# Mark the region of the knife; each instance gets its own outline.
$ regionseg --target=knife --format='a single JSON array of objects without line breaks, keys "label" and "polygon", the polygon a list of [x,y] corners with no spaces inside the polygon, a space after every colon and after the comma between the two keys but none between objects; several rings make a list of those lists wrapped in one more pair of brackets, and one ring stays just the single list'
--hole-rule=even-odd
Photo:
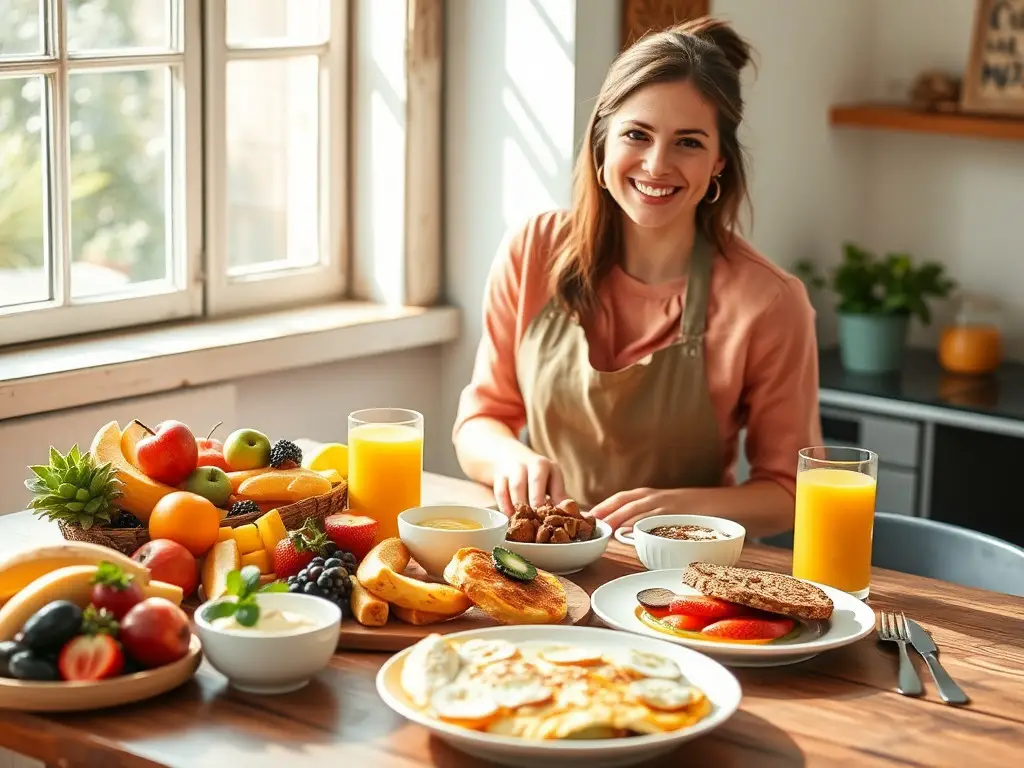
[{"label": "knife", "polygon": [[912,645],[916,651],[922,655],[936,684],[941,698],[949,704],[965,704],[969,702],[969,698],[964,692],[952,679],[944,669],[939,661],[937,648],[929,633],[913,620],[907,619]]}]

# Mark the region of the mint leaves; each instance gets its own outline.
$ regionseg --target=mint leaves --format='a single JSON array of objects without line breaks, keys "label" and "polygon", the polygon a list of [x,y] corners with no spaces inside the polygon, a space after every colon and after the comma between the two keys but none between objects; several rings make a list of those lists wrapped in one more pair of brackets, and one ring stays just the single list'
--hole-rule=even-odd
[{"label": "mint leaves", "polygon": [[258,567],[250,565],[238,570],[233,570],[228,573],[226,581],[227,594],[235,597],[235,600],[222,599],[207,606],[202,615],[204,620],[211,622],[218,618],[233,616],[239,625],[251,627],[257,623],[259,616],[259,607],[255,595],[260,592],[288,592],[288,585],[280,580],[259,587],[261,573]]}]

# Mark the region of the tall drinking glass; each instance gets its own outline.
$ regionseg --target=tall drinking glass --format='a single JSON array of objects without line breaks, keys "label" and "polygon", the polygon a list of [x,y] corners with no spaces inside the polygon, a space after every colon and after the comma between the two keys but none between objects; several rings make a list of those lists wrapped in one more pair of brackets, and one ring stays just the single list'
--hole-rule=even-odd
[{"label": "tall drinking glass", "polygon": [[421,497],[423,462],[423,415],[415,411],[398,408],[373,408],[352,412],[348,418],[349,473],[348,482],[349,506],[353,513],[367,516],[379,521],[378,540],[398,536],[397,517],[402,511],[421,505]]},{"label": "tall drinking glass", "polygon": [[806,448],[799,451],[795,509],[793,552],[793,576],[838,588],[860,599],[866,599],[870,591],[870,576],[877,473],[877,454],[861,448],[823,446]]}]

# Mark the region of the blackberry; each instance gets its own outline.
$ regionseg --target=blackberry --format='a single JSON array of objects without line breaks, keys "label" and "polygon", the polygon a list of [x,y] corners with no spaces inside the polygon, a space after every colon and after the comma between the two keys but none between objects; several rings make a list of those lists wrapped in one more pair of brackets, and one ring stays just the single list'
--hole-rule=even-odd
[{"label": "blackberry", "polygon": [[279,440],[272,446],[270,454],[270,465],[275,468],[291,468],[300,466],[302,461],[302,452],[300,448],[293,443],[287,440]]},{"label": "blackberry", "polygon": [[332,541],[328,541],[323,548],[323,558],[327,560],[334,559],[341,562],[334,565],[344,565],[350,574],[355,574],[359,561],[352,552],[340,549],[338,545]]},{"label": "blackberry", "polygon": [[144,527],[142,523],[134,514],[124,511],[120,511],[112,517],[109,527],[123,529],[139,528]]},{"label": "blackberry", "polygon": [[256,501],[249,499],[234,502],[227,513],[229,517],[253,513],[262,511],[259,505]]},{"label": "blackberry", "polygon": [[351,594],[350,572],[344,565],[334,565],[335,557],[326,561],[321,558],[316,558],[304,569],[297,574],[287,579],[289,592],[312,595],[329,600],[337,605],[345,616],[351,616],[350,600]]}]

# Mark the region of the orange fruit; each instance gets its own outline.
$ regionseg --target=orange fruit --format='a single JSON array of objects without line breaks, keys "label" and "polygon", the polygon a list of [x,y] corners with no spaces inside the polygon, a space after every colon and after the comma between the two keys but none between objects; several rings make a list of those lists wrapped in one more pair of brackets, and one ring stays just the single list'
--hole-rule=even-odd
[{"label": "orange fruit", "polygon": [[185,491],[175,491],[161,498],[153,508],[148,524],[148,529],[151,539],[168,539],[179,543],[197,557],[204,556],[218,540],[220,524],[219,510],[211,501],[197,494]]}]

